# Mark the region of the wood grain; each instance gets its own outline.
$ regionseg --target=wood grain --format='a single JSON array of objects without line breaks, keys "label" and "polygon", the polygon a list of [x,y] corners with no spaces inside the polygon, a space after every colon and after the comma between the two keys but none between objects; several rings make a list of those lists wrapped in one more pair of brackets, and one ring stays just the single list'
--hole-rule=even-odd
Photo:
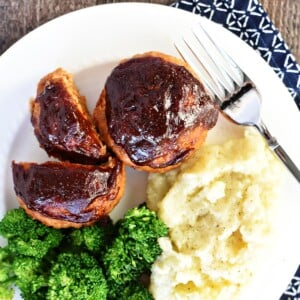
[{"label": "wood grain", "polygon": [[[0,0],[0,54],[3,52],[16,41],[35,28],[54,18],[69,12],[82,8],[105,3],[120,2],[115,0],[30,0]],[[300,61],[300,0],[260,0],[276,26],[289,46],[299,63]],[[148,0],[147,2],[158,3],[168,5],[174,1],[170,0]],[[142,0],[143,1],[136,0],[140,2],[146,2]]]},{"label": "wood grain", "polygon": [[300,63],[300,0],[261,0],[262,4],[269,15],[270,19],[274,22],[275,25],[279,30],[281,34],[299,63]]}]

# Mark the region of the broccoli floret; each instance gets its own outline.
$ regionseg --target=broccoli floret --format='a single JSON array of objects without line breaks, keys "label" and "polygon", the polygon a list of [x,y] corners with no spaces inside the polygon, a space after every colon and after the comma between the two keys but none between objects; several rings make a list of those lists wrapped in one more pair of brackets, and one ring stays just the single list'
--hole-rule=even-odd
[{"label": "broccoli floret", "polygon": [[15,276],[13,269],[13,265],[12,258],[9,251],[7,247],[6,247],[1,248],[0,246],[0,300],[9,300],[13,298],[14,291],[13,291],[12,287],[14,282]]},{"label": "broccoli floret", "polygon": [[140,284],[137,284],[136,282],[135,282],[128,283],[123,292],[120,296],[119,300],[142,300],[140,299],[147,300],[153,300],[153,298],[148,289]]},{"label": "broccoli floret", "polygon": [[63,253],[59,254],[57,260],[54,264],[50,272],[49,283],[48,281],[49,286],[46,299],[51,300],[66,300],[70,299],[75,300],[89,300],[98,299],[96,300],[106,299],[107,295],[107,284],[101,268],[95,258],[87,253],[83,252],[81,253]]},{"label": "broccoli floret", "polygon": [[64,235],[59,230],[48,227],[28,216],[22,208],[9,210],[0,223],[0,235],[8,239],[8,247],[11,252],[17,255],[22,255],[40,258],[44,257],[50,249],[57,247],[60,243]]},{"label": "broccoli floret", "polygon": [[13,299],[14,291],[12,287],[11,283],[0,283],[0,300],[11,300]]},{"label": "broccoli floret", "polygon": [[44,299],[41,296],[44,292],[47,286],[47,274],[53,249],[58,247],[63,237],[63,233],[60,231],[46,226],[39,222],[34,220],[28,216],[22,208],[21,208],[8,211],[0,223],[0,234],[9,240],[5,248],[11,260],[10,263],[15,277],[14,282],[20,289],[23,298],[32,300],[35,299]]},{"label": "broccoli floret", "polygon": [[12,258],[9,251],[7,245],[6,247],[0,248],[0,282],[2,283],[10,280],[14,277],[13,264]]},{"label": "broccoli floret", "polygon": [[162,251],[157,241],[158,238],[167,235],[167,226],[160,220],[159,220],[155,212],[151,211],[144,205],[129,210],[123,219],[119,221],[117,225],[119,230],[117,236],[110,247],[104,255],[103,260],[104,265],[108,279],[116,283],[121,284],[135,280],[145,271],[150,269],[151,265]]},{"label": "broccoli floret", "polygon": [[108,280],[108,300],[153,300],[152,296],[146,287],[143,286],[140,282],[134,281],[128,282],[124,285],[121,285],[114,282],[109,282]]},{"label": "broccoli floret", "polygon": [[42,293],[47,286],[48,278],[47,274],[45,273],[46,269],[44,268],[41,260],[35,258],[24,256],[16,256],[13,263],[14,270],[16,277],[17,277],[15,281],[17,285],[21,291],[21,294],[24,299],[38,299],[38,295]]},{"label": "broccoli floret", "polygon": [[102,254],[110,244],[115,232],[113,223],[109,216],[91,226],[71,230],[67,243],[68,243],[70,248],[74,246],[83,248],[83,250],[87,250],[93,253],[94,255],[101,256]]},{"label": "broccoli floret", "polygon": [[4,237],[8,239],[9,239],[16,236],[24,236],[24,238],[29,238],[32,233],[32,227],[36,227],[33,220],[28,218],[24,210],[20,208],[18,209],[13,209],[7,212],[5,216],[3,218],[0,223],[0,234]]}]

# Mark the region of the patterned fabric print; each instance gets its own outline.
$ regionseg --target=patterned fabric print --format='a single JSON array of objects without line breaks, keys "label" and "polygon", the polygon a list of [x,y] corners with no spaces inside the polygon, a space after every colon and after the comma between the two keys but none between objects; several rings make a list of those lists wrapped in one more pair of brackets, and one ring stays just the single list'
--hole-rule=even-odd
[{"label": "patterned fabric print", "polygon": [[280,34],[271,21],[262,6],[258,0],[177,0],[172,6],[186,10],[204,16],[213,21],[221,24],[242,39],[259,52],[261,56],[265,59],[285,84],[295,101],[300,110],[300,68]]},{"label": "patterned fabric print", "polygon": [[[258,0],[177,0],[172,6],[192,12],[208,18],[217,23],[221,24],[239,37],[260,53],[281,79],[287,87],[300,110],[300,68],[294,57],[290,52],[282,37],[269,18],[267,14]],[[300,265],[297,271],[280,300],[300,300]]]},{"label": "patterned fabric print", "polygon": [[300,265],[297,271],[287,288],[287,289],[281,297],[280,300],[300,300]]}]

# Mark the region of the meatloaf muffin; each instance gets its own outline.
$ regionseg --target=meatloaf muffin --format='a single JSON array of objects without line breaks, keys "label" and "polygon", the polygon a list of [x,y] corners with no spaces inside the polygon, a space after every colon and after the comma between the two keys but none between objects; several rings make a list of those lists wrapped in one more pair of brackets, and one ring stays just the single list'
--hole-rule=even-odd
[{"label": "meatloaf muffin", "polygon": [[129,166],[142,170],[152,172],[162,172],[176,167],[204,142],[208,132],[216,123],[219,111],[199,80],[188,65],[184,61],[168,55],[156,52],[148,52],[123,61],[113,70],[107,80],[94,111],[94,121],[101,134],[102,138],[105,142],[121,160]]}]

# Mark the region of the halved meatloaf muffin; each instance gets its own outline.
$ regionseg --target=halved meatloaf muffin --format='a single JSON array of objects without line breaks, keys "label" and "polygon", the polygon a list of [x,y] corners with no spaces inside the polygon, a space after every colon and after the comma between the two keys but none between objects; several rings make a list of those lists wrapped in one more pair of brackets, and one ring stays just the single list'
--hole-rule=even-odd
[{"label": "halved meatloaf muffin", "polygon": [[124,192],[125,180],[125,169],[123,163],[116,158],[110,157],[107,163],[100,165],[84,165],[67,162],[59,162],[49,161],[41,164],[24,162],[17,163],[13,161],[12,166],[14,187],[19,203],[31,217],[40,221],[46,225],[57,228],[72,227],[79,227],[92,224],[108,214],[118,203]]},{"label": "halved meatloaf muffin", "polygon": [[33,125],[35,134],[42,148],[51,156],[60,159],[78,163],[91,164],[98,163],[106,158],[106,147],[100,139],[89,114],[86,105],[86,101],[84,97],[80,95],[74,83],[72,75],[64,70],[60,68],[48,74],[40,80],[37,89],[37,95],[34,101],[31,102],[31,110],[32,112],[31,121]]}]

